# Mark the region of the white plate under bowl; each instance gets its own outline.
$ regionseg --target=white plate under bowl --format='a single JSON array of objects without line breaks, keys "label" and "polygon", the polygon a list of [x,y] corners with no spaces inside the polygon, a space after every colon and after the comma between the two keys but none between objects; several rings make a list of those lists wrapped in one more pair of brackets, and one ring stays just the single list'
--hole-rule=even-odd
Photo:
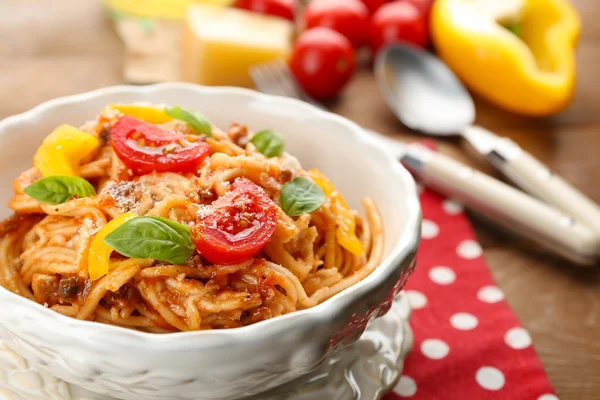
[{"label": "white plate under bowl", "polygon": [[[405,295],[400,295],[395,301],[389,313],[373,322],[357,342],[327,359],[318,369],[300,378],[264,393],[242,400],[313,400],[317,399],[338,400],[377,400],[394,386],[402,372],[404,359],[412,347],[413,341],[412,332],[408,322],[411,311]],[[117,400],[110,397],[99,395],[88,391],[83,388],[68,384],[44,371],[30,366],[27,361],[14,352],[0,340],[0,397],[4,400]]]}]

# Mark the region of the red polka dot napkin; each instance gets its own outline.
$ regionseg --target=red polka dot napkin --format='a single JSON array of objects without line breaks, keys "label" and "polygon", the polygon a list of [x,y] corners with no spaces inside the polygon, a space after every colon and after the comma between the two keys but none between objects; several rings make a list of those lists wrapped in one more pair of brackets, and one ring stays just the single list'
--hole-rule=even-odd
[{"label": "red polka dot napkin", "polygon": [[479,400],[558,400],[534,349],[529,335],[505,301],[502,291],[496,286],[483,258],[481,248],[476,240],[471,226],[460,205],[425,189],[421,196],[423,212],[422,238],[416,270],[407,283],[406,292],[414,310],[411,321],[415,337],[414,347],[406,361],[402,377],[393,391],[385,396],[383,400]]}]

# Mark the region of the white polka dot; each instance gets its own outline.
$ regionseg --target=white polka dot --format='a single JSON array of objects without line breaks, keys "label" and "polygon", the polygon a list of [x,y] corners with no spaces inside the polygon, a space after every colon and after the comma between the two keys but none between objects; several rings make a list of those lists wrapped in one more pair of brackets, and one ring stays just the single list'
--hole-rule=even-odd
[{"label": "white polka dot", "polygon": [[473,315],[469,313],[460,312],[462,313],[457,313],[451,316],[450,321],[451,325],[456,329],[461,330],[471,330],[478,326],[478,319]]},{"label": "white polka dot", "polygon": [[456,279],[456,275],[454,271],[448,267],[444,266],[437,266],[432,268],[429,272],[429,278],[434,282],[441,285],[447,285],[453,283]]},{"label": "white polka dot", "polygon": [[416,394],[417,390],[417,386],[414,379],[406,375],[402,375],[398,383],[394,389],[394,393],[395,393],[402,397],[411,397]]},{"label": "white polka dot", "polygon": [[559,399],[556,395],[550,394],[546,394],[541,396],[536,400],[559,400]]},{"label": "white polka dot", "polygon": [[406,293],[407,296],[410,304],[413,309],[420,309],[425,307],[428,301],[426,296],[422,293],[418,291],[414,290],[407,290]]},{"label": "white polka dot", "polygon": [[437,224],[432,221],[425,219],[423,219],[422,224],[421,237],[424,239],[431,239],[436,237],[439,233],[439,228]]},{"label": "white polka dot", "polygon": [[463,210],[464,209],[463,205],[453,200],[445,200],[443,203],[443,208],[446,213],[450,215],[455,215],[460,214]]},{"label": "white polka dot", "polygon": [[505,382],[505,378],[502,372],[496,368],[487,366],[486,367],[482,367],[477,370],[475,378],[478,384],[485,389],[493,391],[500,390],[504,386]]},{"label": "white polka dot", "polygon": [[465,240],[461,242],[457,248],[457,252],[460,257],[469,260],[477,258],[482,255],[482,249],[476,241],[472,240]]},{"label": "white polka dot", "polygon": [[528,347],[532,344],[532,340],[528,332],[524,328],[516,327],[511,329],[505,334],[504,339],[507,345],[512,348],[517,350],[524,349]]},{"label": "white polka dot", "polygon": [[504,299],[504,295],[502,291],[498,287],[494,286],[485,286],[478,291],[477,296],[480,301],[487,303],[496,303]]},{"label": "white polka dot", "polygon": [[443,341],[438,339],[426,339],[421,345],[421,352],[428,358],[436,360],[441,359],[447,356],[450,350],[449,346]]}]

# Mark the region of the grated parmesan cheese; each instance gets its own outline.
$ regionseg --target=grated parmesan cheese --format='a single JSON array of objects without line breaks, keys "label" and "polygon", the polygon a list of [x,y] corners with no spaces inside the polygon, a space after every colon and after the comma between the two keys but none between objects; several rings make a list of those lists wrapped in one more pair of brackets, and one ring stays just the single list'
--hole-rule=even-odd
[{"label": "grated parmesan cheese", "polygon": [[136,207],[139,203],[135,195],[139,188],[138,183],[134,181],[122,181],[108,188],[108,194],[114,199],[117,206],[123,211],[129,211]]}]

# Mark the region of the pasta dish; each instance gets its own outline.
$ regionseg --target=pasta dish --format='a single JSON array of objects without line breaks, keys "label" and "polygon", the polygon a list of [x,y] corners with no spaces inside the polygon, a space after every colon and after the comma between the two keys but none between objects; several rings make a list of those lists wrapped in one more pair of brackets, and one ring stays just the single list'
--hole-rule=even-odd
[{"label": "pasta dish", "polygon": [[179,107],[116,104],[107,106],[98,117],[79,128],[63,124],[48,134],[34,156],[33,167],[21,173],[13,182],[14,195],[8,204],[15,213],[0,224],[0,285],[66,316],[153,332],[167,332],[240,327],[317,305],[369,275],[379,265],[383,250],[383,230],[380,216],[372,199],[364,197],[365,218],[351,209],[329,179],[317,169],[304,170],[293,156],[285,152],[283,137],[269,128],[253,133],[244,125],[233,123],[226,133],[211,125],[202,114]]}]

